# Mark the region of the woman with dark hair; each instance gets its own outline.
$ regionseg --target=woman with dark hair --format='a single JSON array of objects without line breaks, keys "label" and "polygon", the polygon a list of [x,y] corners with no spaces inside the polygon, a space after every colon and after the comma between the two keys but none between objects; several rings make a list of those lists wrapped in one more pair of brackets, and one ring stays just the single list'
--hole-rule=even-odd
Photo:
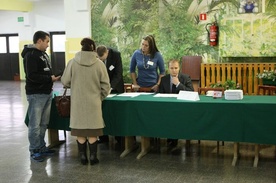
[{"label": "woman with dark hair", "polygon": [[[141,49],[136,50],[133,54],[131,59],[130,66],[130,71],[134,89],[139,89],[140,87],[147,88],[155,92],[157,91],[161,80],[161,77],[164,76],[165,72],[164,62],[163,58],[156,45],[154,37],[152,35],[148,35],[142,39],[141,45]],[[138,71],[138,76],[136,73],[136,66]],[[159,68],[159,72],[158,74],[158,70]]]},{"label": "woman with dark hair", "polygon": [[82,46],[81,50],[84,51],[96,51],[96,47],[95,43],[92,39],[88,38],[84,38],[84,40],[83,38],[80,44],[82,45]]},{"label": "woman with dark hair", "polygon": [[90,151],[90,164],[93,165],[99,162],[97,155],[97,137],[103,135],[104,122],[102,116],[102,100],[109,94],[110,90],[109,78],[104,63],[97,57],[95,42],[89,38],[84,38],[81,42],[82,47],[80,52],[76,53],[75,57],[71,60],[69,62],[64,71],[61,81],[65,87],[71,88],[71,101],[70,120],[71,136],[77,136],[77,141],[81,164],[87,164],[88,160],[86,152],[87,146],[87,141]]}]

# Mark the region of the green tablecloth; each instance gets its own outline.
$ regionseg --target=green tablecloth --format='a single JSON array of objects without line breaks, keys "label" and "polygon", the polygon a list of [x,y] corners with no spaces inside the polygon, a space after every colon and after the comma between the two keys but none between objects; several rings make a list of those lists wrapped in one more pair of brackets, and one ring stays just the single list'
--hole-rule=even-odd
[{"label": "green tablecloth", "polygon": [[[129,97],[121,97],[117,96],[105,99],[103,103],[103,114],[106,125],[104,130],[105,134],[123,136],[140,136],[187,139],[202,140],[217,140],[237,142],[247,142],[265,144],[276,144],[276,116],[274,112],[276,109],[276,96],[244,96],[243,100],[231,101],[225,100],[224,98],[214,99],[212,97],[200,96],[200,101],[185,101],[174,98],[158,98],[151,95],[139,95],[141,96],[131,98]],[[69,130],[69,119],[60,118],[57,113],[55,106],[53,102],[49,127],[51,129]]]}]

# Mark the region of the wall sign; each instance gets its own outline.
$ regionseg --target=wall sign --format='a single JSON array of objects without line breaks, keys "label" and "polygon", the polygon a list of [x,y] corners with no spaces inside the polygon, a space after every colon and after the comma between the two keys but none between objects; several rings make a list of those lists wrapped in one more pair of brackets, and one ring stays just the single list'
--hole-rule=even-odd
[{"label": "wall sign", "polygon": [[199,19],[202,20],[207,20],[207,14],[205,13],[201,13]]},{"label": "wall sign", "polygon": [[17,20],[19,22],[23,22],[24,21],[24,17],[18,17]]}]

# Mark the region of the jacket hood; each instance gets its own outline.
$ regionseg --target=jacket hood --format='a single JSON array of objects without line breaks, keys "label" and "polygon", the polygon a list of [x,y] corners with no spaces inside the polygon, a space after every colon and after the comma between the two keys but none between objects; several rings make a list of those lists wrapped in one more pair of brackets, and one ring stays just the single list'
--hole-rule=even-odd
[{"label": "jacket hood", "polygon": [[96,52],[88,51],[81,51],[77,53],[76,52],[75,58],[74,58],[77,63],[84,66],[88,66],[88,67],[99,61],[98,58],[97,54]]},{"label": "jacket hood", "polygon": [[27,53],[34,50],[38,50],[37,49],[34,44],[30,44],[28,45],[24,45],[23,51],[21,52],[21,56],[24,58],[26,54]]}]

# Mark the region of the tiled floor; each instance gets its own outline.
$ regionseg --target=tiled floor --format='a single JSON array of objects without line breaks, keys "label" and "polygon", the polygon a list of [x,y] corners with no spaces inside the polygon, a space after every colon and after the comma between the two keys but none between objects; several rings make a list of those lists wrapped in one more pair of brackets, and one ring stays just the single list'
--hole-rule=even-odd
[{"label": "tiled floor", "polygon": [[[161,139],[161,145],[159,149],[153,148],[152,151],[140,160],[136,160],[139,150],[135,151],[124,158],[119,157],[123,149],[116,146],[111,136],[109,144],[100,144],[98,154],[100,162],[97,166],[84,166],[79,163],[78,158],[77,146],[74,138],[67,132],[66,142],[60,146],[55,148],[57,151],[55,155],[46,159],[46,161],[39,163],[30,161],[28,149],[27,128],[24,123],[24,119],[26,111],[27,105],[24,88],[24,82],[4,81],[0,81],[0,178],[0,182],[7,183],[21,183],[30,182],[35,183],[52,182],[56,183],[61,182],[69,183],[74,182],[78,183],[85,182],[106,183],[110,182],[127,183],[149,183],[153,182],[164,183],[200,182],[201,183],[207,182],[252,183],[256,182],[272,183],[276,183],[276,167],[275,146],[262,146],[260,153],[260,160],[257,168],[253,168],[254,149],[252,145],[245,144],[241,144],[240,151],[240,157],[238,163],[235,167],[231,166],[233,143],[225,143],[225,146],[221,146],[219,154],[216,153],[216,142],[206,141],[201,141],[201,145],[193,140],[189,150],[185,149],[185,140],[180,140],[178,152],[171,153],[166,146],[164,139]],[[59,90],[61,83],[55,83],[55,90]],[[59,135],[63,138],[62,130]]]}]

